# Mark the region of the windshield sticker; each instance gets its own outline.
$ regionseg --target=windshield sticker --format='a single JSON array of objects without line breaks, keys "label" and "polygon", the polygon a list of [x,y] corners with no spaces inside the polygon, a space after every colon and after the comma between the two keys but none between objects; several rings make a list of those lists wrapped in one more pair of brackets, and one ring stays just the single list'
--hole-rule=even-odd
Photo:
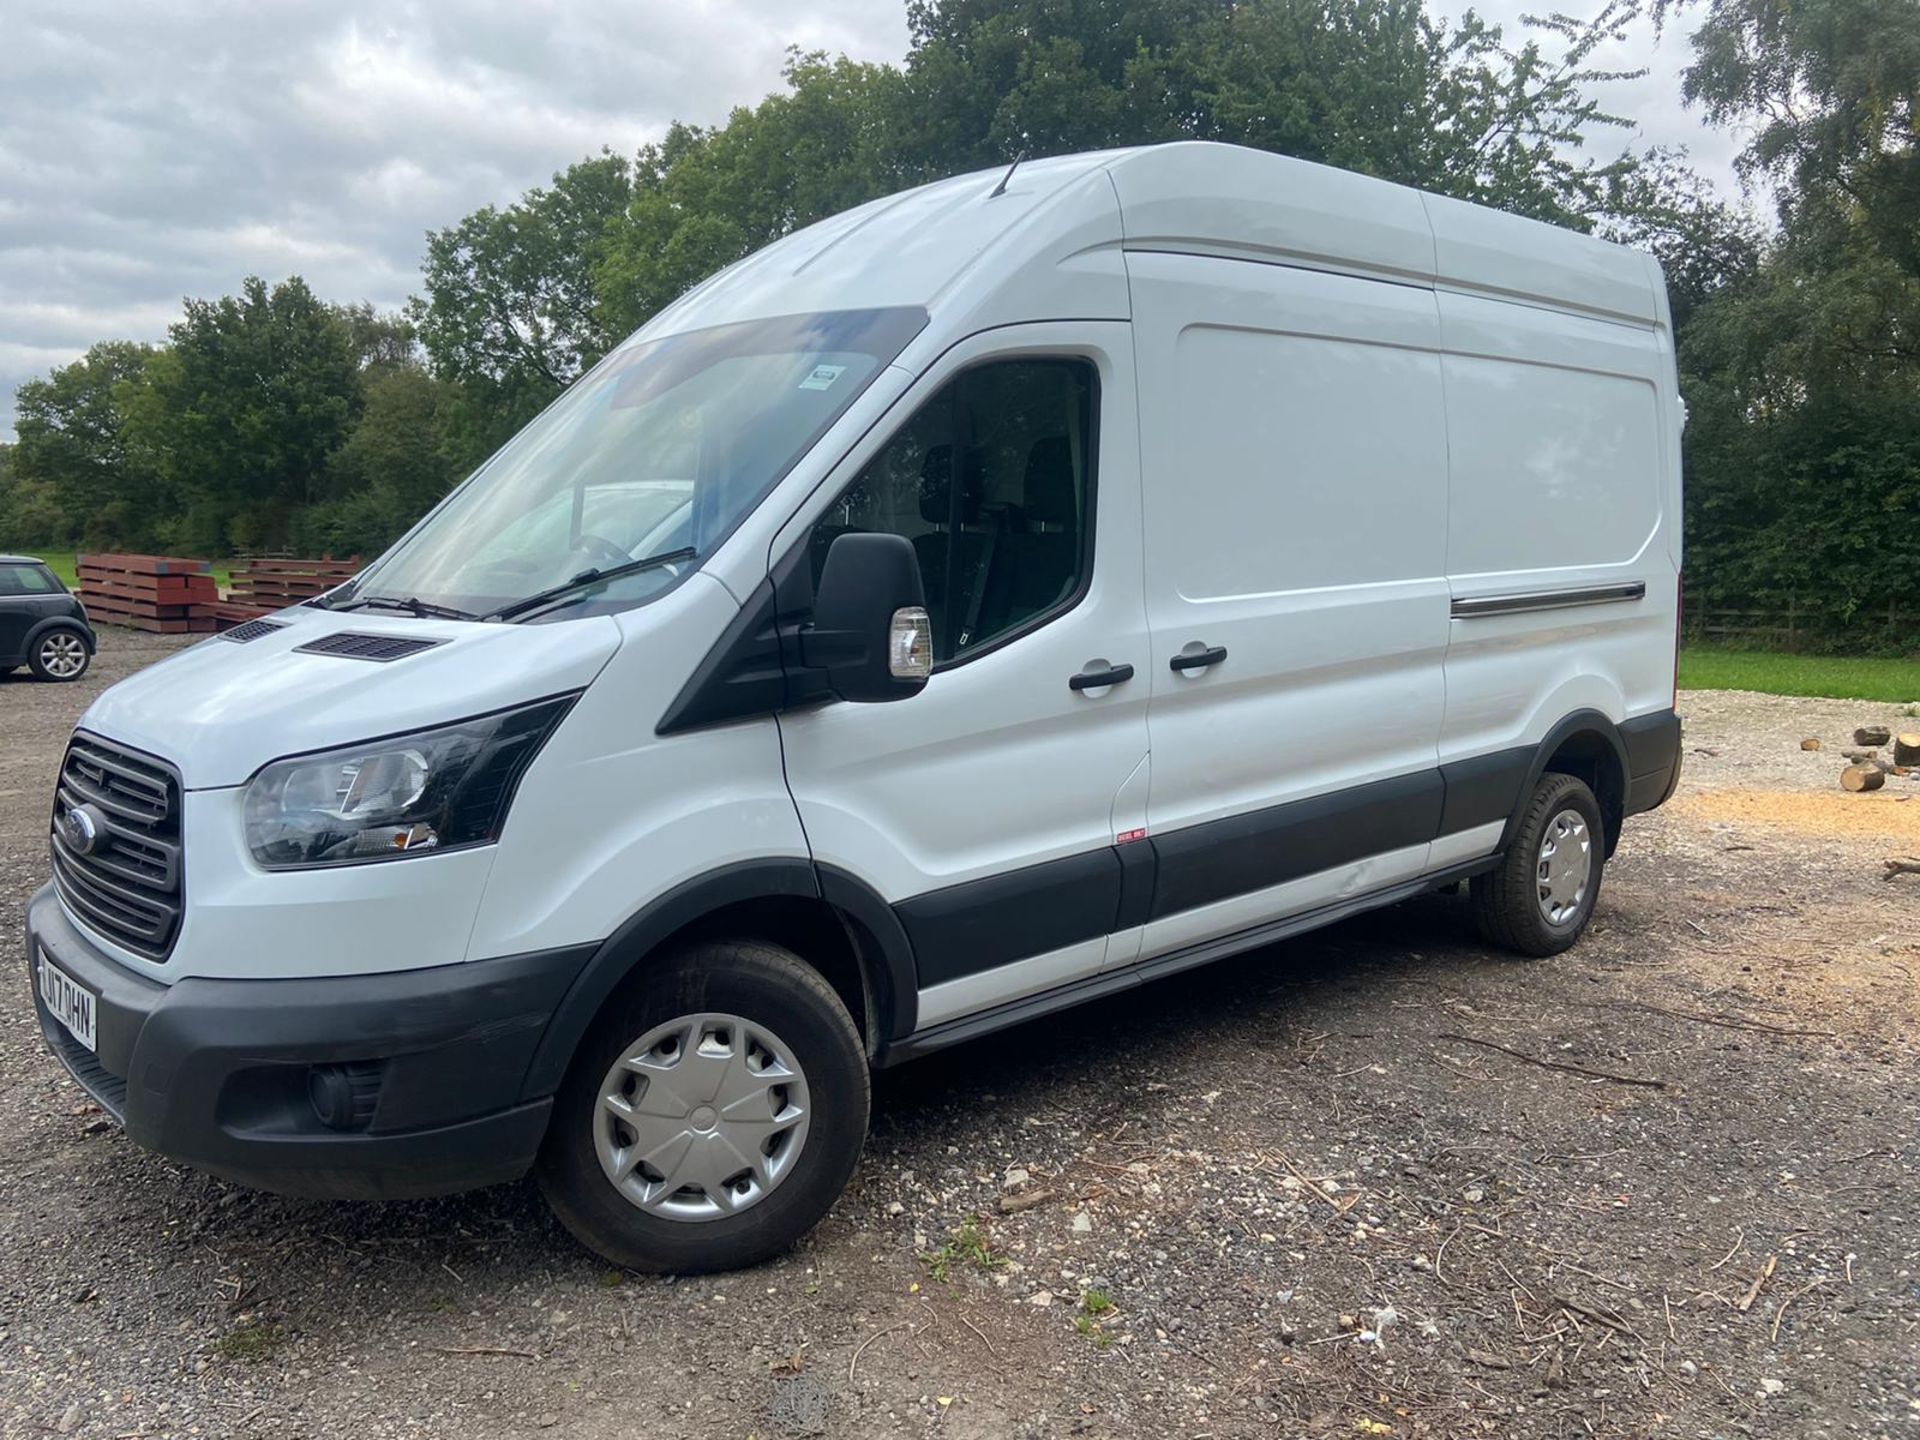
[{"label": "windshield sticker", "polygon": [[815,366],[801,382],[798,388],[804,390],[824,391],[830,388],[845,371],[847,366],[823,364]]}]

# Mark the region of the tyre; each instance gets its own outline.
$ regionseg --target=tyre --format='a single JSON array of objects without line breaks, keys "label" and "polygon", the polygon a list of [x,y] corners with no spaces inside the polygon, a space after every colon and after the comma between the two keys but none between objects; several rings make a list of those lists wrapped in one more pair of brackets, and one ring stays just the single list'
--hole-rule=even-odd
[{"label": "tyre", "polygon": [[29,657],[29,665],[36,678],[43,681],[60,682],[76,681],[86,673],[91,661],[91,653],[83,636],[76,630],[58,628],[48,632],[36,641]]},{"label": "tyre", "polygon": [[828,1211],[855,1169],[866,1134],[870,1099],[868,1066],[859,1031],[838,995],[821,976],[788,950],[752,941],[697,944],[661,965],[644,968],[611,998],[583,1041],[558,1092],[536,1172],[554,1214],[584,1246],[616,1265],[638,1271],[690,1274],[744,1267],[778,1254],[809,1232]]},{"label": "tyre", "polygon": [[1560,953],[1574,945],[1588,924],[1601,884],[1606,846],[1602,812],[1590,788],[1577,777],[1550,772],[1541,776],[1500,866],[1471,881],[1471,904],[1477,927],[1490,943],[1527,956],[1542,957]]}]

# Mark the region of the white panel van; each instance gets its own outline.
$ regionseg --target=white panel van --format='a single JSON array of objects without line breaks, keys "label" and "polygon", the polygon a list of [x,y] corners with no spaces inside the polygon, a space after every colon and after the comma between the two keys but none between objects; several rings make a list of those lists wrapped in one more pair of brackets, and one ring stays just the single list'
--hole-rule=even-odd
[{"label": "white panel van", "polygon": [[73,734],[51,815],[52,882],[29,903],[28,958],[45,1039],[77,1079],[142,1145],[258,1187],[337,1198],[429,1194],[534,1174],[580,1240],[619,1265],[683,1272],[754,1262],[807,1232],[855,1168],[868,1120],[869,1070],[1462,880],[1487,937],[1528,956],[1560,952],[1582,934],[1625,819],[1666,799],[1680,767],[1673,690],[1680,548],[1680,409],[1663,279],[1651,258],[1586,237],[1318,166],[1226,146],[1181,144],[1039,161],[923,187],[814,225],[711,278],[620,346],[359,577],[324,597],[210,639],[108,690]]}]

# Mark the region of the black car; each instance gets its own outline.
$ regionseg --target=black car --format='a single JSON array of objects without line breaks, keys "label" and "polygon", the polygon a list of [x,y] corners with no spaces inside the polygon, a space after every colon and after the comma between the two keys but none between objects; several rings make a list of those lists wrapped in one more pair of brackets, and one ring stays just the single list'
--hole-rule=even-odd
[{"label": "black car", "polygon": [[42,561],[28,557],[0,555],[0,675],[25,664],[39,680],[64,682],[77,680],[87,672],[97,641],[82,605]]}]

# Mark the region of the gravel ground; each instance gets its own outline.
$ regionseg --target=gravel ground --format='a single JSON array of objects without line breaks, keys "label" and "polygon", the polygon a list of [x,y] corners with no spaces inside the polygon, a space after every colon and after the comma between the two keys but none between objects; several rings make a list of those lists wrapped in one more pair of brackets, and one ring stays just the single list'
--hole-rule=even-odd
[{"label": "gravel ground", "polygon": [[[899,1435],[1920,1436],[1920,1146],[1915,1143],[1920,877],[1881,880],[1882,857],[1920,851],[1920,780],[1850,797],[1834,781],[1855,725],[1898,718],[1892,707],[1704,692],[1687,694],[1687,778],[1673,804],[1629,828],[1584,944],[1553,962],[1518,963],[1476,944],[1457,897],[1431,897],[879,1076],[872,1140],[852,1188],[817,1234],[790,1256],[745,1274],[682,1282],[615,1274],[570,1243],[524,1184],[438,1202],[346,1206],[263,1197],[177,1168],[126,1143],[44,1053],[16,965],[0,1013],[0,1435],[115,1436]],[[76,687],[0,681],[0,901],[17,908],[43,879],[46,800],[66,732],[90,696],[173,645],[109,630],[95,675]]]}]

